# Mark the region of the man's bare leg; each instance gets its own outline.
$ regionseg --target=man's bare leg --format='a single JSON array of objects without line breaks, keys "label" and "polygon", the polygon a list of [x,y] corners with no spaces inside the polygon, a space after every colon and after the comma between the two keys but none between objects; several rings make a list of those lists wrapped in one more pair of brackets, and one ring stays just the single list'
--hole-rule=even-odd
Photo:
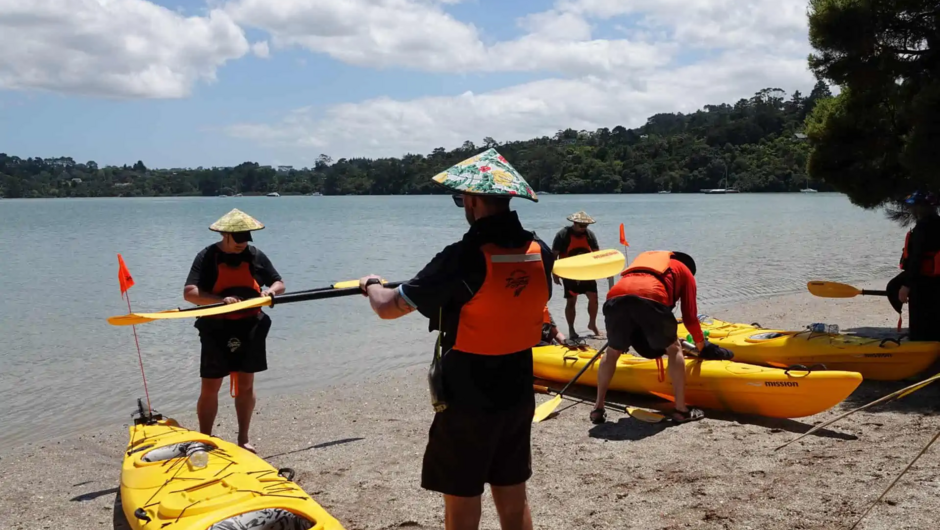
[{"label": "man's bare leg", "polygon": [[666,353],[668,364],[669,375],[673,385],[676,410],[684,413],[688,411],[685,402],[685,361],[680,344],[677,341],[667,348]]},{"label": "man's bare leg", "polygon": [[597,397],[594,409],[604,409],[604,403],[606,399],[606,394],[615,371],[617,362],[620,356],[624,352],[608,347],[602,356],[599,364],[597,376]]},{"label": "man's bare leg", "polygon": [[527,501],[526,484],[522,483],[517,485],[507,486],[491,486],[491,491],[499,518],[501,530],[532,530],[531,512]]},{"label": "man's bare leg", "polygon": [[253,388],[254,374],[248,373],[236,372],[238,393],[235,399],[235,405],[238,424],[238,445],[247,449],[252,452],[256,452],[249,442],[249,438],[248,434],[252,415],[256,402],[256,396]]},{"label": "man's bare leg", "polygon": [[588,301],[588,306],[589,320],[588,329],[593,332],[596,337],[600,337],[601,335],[596,323],[598,308],[598,294],[595,292],[590,292],[586,294]]},{"label": "man's bare leg", "polygon": [[579,336],[575,330],[574,324],[576,316],[576,307],[578,296],[574,296],[566,299],[565,315],[569,328],[569,338],[578,338]]},{"label": "man's bare leg", "polygon": [[445,530],[478,530],[481,517],[481,496],[469,497],[463,497],[444,494],[445,508]]},{"label": "man's bare leg", "polygon": [[222,382],[222,378],[202,378],[201,390],[197,403],[197,415],[200,427],[200,432],[206,435],[212,436],[212,431],[218,408],[218,395]]}]

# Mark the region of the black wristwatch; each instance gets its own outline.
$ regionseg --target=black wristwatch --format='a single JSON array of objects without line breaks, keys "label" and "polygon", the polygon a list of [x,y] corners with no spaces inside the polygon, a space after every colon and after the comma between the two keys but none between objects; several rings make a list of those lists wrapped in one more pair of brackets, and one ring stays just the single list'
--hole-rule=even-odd
[{"label": "black wristwatch", "polygon": [[375,284],[381,284],[383,280],[374,277],[367,280],[363,289],[363,294],[366,295],[368,287]]}]

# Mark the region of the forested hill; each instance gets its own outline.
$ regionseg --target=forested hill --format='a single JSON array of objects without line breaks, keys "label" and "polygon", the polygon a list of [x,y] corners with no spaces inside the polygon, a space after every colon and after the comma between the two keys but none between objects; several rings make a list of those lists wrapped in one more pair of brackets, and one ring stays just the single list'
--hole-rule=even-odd
[{"label": "forested hill", "polygon": [[808,146],[802,134],[804,119],[819,99],[831,96],[825,84],[819,83],[807,98],[798,92],[791,95],[771,87],[733,104],[709,105],[693,114],[669,113],[652,115],[644,126],[632,130],[619,126],[591,131],[563,130],[552,136],[501,144],[488,136],[479,145],[469,141],[451,152],[439,147],[427,156],[411,154],[398,158],[334,160],[322,154],[313,168],[271,167],[248,161],[234,167],[151,169],[140,160],[133,165],[100,167],[93,161],[78,164],[71,158],[21,158],[0,153],[0,197],[74,197],[263,194],[274,191],[284,194],[416,194],[443,193],[430,179],[434,174],[488,147],[495,147],[516,167],[536,190],[557,193],[648,193],[660,191],[697,192],[702,189],[733,187],[745,192],[771,192],[796,191],[808,185],[823,192],[832,189],[822,182],[806,182]]}]

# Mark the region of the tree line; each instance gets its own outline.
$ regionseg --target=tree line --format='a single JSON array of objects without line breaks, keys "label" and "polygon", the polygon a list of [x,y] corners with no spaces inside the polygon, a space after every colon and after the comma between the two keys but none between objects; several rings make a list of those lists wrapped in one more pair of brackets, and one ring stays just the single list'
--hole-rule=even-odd
[{"label": "tree line", "polygon": [[400,158],[343,158],[336,160],[321,154],[312,168],[272,167],[248,161],[233,167],[153,169],[138,161],[132,165],[100,167],[94,160],[82,163],[70,158],[21,158],[0,153],[0,195],[11,198],[68,197],[202,196],[279,193],[284,194],[363,195],[430,194],[444,192],[430,181],[431,176],[489,147],[495,147],[517,168],[535,190],[554,193],[618,193],[693,192],[714,188],[735,188],[743,192],[789,192],[809,186],[824,192],[835,189],[822,179],[809,177],[806,169],[810,150],[802,125],[820,101],[832,98],[826,83],[819,82],[807,97],[798,91],[788,95],[779,88],[766,88],[733,104],[708,105],[693,113],[662,113],[649,117],[643,126],[630,130],[622,126],[591,131],[567,129],[550,136],[521,141],[499,142],[488,136],[479,145],[469,140],[457,149],[436,148],[428,155],[408,154]]}]

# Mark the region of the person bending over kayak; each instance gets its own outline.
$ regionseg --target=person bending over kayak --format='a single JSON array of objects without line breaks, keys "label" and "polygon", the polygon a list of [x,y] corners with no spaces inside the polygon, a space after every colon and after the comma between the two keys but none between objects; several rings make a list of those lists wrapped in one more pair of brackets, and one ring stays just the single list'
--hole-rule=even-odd
[{"label": "person bending over kayak", "polygon": [[560,332],[547,306],[544,309],[542,331],[541,340],[537,346],[543,346],[555,344],[563,344],[566,342],[566,338],[563,333]]},{"label": "person bending over kayak", "polygon": [[683,322],[691,334],[702,359],[731,359],[733,355],[730,351],[705,341],[697,315],[695,262],[688,254],[672,251],[649,251],[640,254],[621,275],[621,279],[608,293],[603,309],[608,339],[608,347],[600,362],[597,378],[597,399],[594,410],[590,414],[591,421],[597,425],[607,420],[604,405],[607,391],[615,371],[620,355],[632,346],[643,358],[656,359],[666,355],[675,398],[674,422],[683,422],[701,419],[704,415],[700,409],[687,409],[685,402],[685,360],[677,335],[678,324],[672,310],[680,298]]},{"label": "person bending over kayak", "polygon": [[423,460],[421,487],[444,495],[446,530],[478,530],[484,484],[489,483],[502,530],[532,530],[532,524],[525,483],[531,476],[531,427],[535,408],[532,348],[540,342],[545,304],[550,300],[554,258],[549,247],[521,225],[517,213],[508,209],[511,196],[537,201],[535,193],[509,163],[492,148],[435,176],[432,180],[455,192],[454,202],[463,208],[470,228],[461,240],[444,248],[412,279],[395,289],[383,287],[378,276],[366,276],[359,281],[375,313],[384,320],[402,317],[416,309],[430,320],[430,331],[439,330],[441,356],[432,363],[429,378],[434,415]]},{"label": "person bending over kayak", "polygon": [[900,265],[903,271],[900,277],[901,286],[897,297],[901,303],[909,303],[909,338],[913,341],[940,341],[940,217],[937,212],[940,199],[935,194],[927,192],[915,192],[905,198],[905,202],[910,208],[916,219],[916,224],[906,237]]},{"label": "person bending over kayak", "polygon": [[[256,400],[253,384],[254,374],[266,370],[266,338],[271,325],[270,317],[258,308],[215,316],[198,318],[194,326],[199,330],[201,349],[200,375],[202,379],[201,391],[197,404],[197,414],[202,434],[211,435],[218,407],[218,394],[224,377],[229,374],[234,395],[238,426],[238,445],[255,453],[254,447],[249,443],[249,426]],[[211,230],[221,233],[221,240],[202,249],[194,259],[184,289],[184,300],[197,305],[207,305],[221,302],[228,304],[260,296],[273,296],[284,292],[285,286],[281,277],[267,256],[260,250],[247,244],[252,240],[251,231],[263,229],[264,225],[236,208],[209,226]]]},{"label": "person bending over kayak", "polygon": [[[571,221],[572,225],[561,229],[556,235],[553,241],[552,248],[556,259],[571,257],[599,250],[599,245],[595,234],[587,227],[596,221],[582,210],[569,216],[567,220]],[[598,307],[598,292],[596,280],[573,280],[563,279],[553,275],[555,283],[563,286],[566,303],[565,314],[569,329],[569,335],[573,340],[579,337],[575,330],[576,308],[579,295],[584,294],[588,300],[588,314],[589,318],[588,329],[598,336],[600,335],[596,322]]]}]

